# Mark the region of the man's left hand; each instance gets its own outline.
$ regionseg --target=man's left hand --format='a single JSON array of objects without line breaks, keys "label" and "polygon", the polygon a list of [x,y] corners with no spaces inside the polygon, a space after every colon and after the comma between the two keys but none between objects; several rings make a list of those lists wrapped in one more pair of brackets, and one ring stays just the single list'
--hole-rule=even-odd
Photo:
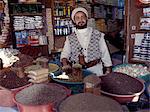
[{"label": "man's left hand", "polygon": [[106,71],[105,74],[108,74],[112,72],[112,68],[110,67],[106,67]]}]

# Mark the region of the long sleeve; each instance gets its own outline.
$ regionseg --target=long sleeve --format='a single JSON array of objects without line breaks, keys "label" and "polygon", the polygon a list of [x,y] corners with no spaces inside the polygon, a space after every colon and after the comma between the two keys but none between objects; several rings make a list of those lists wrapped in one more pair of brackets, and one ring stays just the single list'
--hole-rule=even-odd
[{"label": "long sleeve", "polygon": [[65,58],[69,59],[70,55],[70,46],[68,37],[66,37],[66,41],[65,41],[63,49],[61,53],[61,57],[59,58],[63,59],[61,58]]},{"label": "long sleeve", "polygon": [[101,59],[104,64],[105,68],[106,67],[112,66],[112,63],[110,55],[108,48],[104,39],[104,35],[102,32],[101,38],[99,43],[101,52]]}]

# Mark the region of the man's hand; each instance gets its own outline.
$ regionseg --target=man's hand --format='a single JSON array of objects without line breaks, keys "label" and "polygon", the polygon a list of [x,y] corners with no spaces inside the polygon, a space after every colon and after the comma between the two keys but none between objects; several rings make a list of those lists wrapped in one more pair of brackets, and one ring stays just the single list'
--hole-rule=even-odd
[{"label": "man's hand", "polygon": [[107,74],[112,72],[112,68],[110,67],[106,67],[105,66],[106,70],[105,74]]},{"label": "man's hand", "polygon": [[66,65],[62,67],[62,71],[66,73],[66,74],[70,74],[72,71],[72,69],[70,65]]},{"label": "man's hand", "polygon": [[62,66],[65,66],[69,64],[69,62],[67,58],[62,58],[61,60]]},{"label": "man's hand", "polygon": [[66,72],[66,74],[72,73],[71,72],[71,67],[68,60],[66,59],[68,58],[63,58],[61,59],[62,67],[62,71]]},{"label": "man's hand", "polygon": [[71,67],[70,65],[66,65],[62,67],[62,70],[64,71],[72,68]]}]

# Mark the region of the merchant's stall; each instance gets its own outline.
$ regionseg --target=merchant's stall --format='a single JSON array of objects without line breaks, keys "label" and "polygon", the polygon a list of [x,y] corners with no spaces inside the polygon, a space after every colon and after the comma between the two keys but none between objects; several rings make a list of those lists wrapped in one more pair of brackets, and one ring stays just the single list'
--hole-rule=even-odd
[{"label": "merchant's stall", "polygon": [[[70,0],[0,0],[0,112],[150,112],[150,106],[150,51],[150,0]],[[90,22],[89,24],[106,34],[110,38],[105,38],[108,45],[113,63],[111,72],[102,74],[98,76],[84,66],[78,63],[72,63],[70,68],[66,70],[62,67],[62,63],[60,61],[60,55],[62,51],[62,46],[64,45],[65,37],[73,32],[74,26],[70,18],[72,9],[77,6],[85,6],[88,10]],[[118,44],[116,36],[123,27],[124,33]],[[121,59],[118,55],[117,52],[121,53]],[[125,21],[123,26],[122,21]],[[95,61],[96,64],[100,62]]]}]

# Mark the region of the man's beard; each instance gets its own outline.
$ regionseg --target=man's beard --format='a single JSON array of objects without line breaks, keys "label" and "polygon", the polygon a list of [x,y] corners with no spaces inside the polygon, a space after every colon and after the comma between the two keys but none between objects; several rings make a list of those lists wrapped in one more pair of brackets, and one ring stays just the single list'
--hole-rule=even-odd
[{"label": "man's beard", "polygon": [[75,25],[77,29],[82,29],[87,28],[87,23],[83,25],[79,25],[77,24]]}]

